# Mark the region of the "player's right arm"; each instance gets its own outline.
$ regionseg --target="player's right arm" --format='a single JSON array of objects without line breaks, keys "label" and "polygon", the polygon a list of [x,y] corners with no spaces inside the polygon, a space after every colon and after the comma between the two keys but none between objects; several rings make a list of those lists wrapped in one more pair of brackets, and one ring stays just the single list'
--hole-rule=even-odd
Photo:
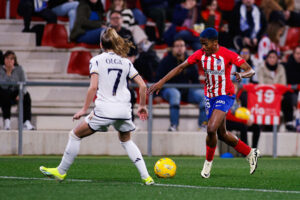
[{"label": "player's right arm", "polygon": [[147,87],[144,81],[140,75],[136,75],[133,80],[138,84],[139,88],[140,99],[137,113],[141,120],[146,120],[148,116],[148,113],[146,105],[146,95]]},{"label": "player's right arm", "polygon": [[99,75],[96,73],[92,73],[94,74],[91,74],[90,86],[89,86],[86,98],[84,104],[84,106],[73,116],[73,120],[77,120],[78,119],[82,116],[85,115],[92,101],[96,94],[98,87],[98,81]]},{"label": "player's right arm", "polygon": [[148,94],[151,94],[156,91],[156,94],[158,94],[164,84],[169,80],[175,76],[181,73],[184,69],[190,65],[187,60],[180,64],[172,70],[166,75],[156,83],[151,86],[148,90]]}]

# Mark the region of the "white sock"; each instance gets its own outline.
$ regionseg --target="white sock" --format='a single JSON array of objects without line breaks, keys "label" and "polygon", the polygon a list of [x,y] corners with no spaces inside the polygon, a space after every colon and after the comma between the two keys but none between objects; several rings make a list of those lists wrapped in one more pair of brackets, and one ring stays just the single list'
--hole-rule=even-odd
[{"label": "white sock", "polygon": [[121,142],[121,144],[123,147],[127,152],[129,157],[133,163],[134,163],[138,170],[140,174],[142,179],[144,179],[148,177],[149,175],[144,161],[142,155],[140,151],[136,145],[132,140],[130,140],[126,142]]},{"label": "white sock", "polygon": [[61,162],[58,167],[58,170],[60,174],[65,174],[74,161],[80,149],[81,138],[77,137],[74,132],[73,130],[72,130],[69,135],[69,139],[63,156]]}]

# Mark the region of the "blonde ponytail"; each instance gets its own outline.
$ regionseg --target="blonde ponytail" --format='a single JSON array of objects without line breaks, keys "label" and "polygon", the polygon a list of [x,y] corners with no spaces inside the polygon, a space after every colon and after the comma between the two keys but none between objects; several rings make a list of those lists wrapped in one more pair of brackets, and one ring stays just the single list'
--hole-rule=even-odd
[{"label": "blonde ponytail", "polygon": [[101,40],[102,46],[104,49],[105,50],[113,50],[114,52],[122,57],[127,57],[127,55],[129,52],[131,47],[134,48],[136,47],[131,42],[126,39],[124,39],[118,35],[118,33],[112,28],[110,27],[106,29],[101,36]]}]

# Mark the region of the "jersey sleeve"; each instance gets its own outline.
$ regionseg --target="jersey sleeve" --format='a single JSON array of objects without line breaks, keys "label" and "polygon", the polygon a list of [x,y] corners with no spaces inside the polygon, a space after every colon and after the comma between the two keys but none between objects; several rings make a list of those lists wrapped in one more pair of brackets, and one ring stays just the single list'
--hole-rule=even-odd
[{"label": "jersey sleeve", "polygon": [[128,76],[130,79],[134,79],[138,74],[138,72],[130,61],[128,63],[129,67],[129,71]]},{"label": "jersey sleeve", "polygon": [[203,52],[200,48],[200,50],[198,50],[190,56],[188,57],[187,61],[190,65],[195,64],[200,61],[201,58],[203,54]]},{"label": "jersey sleeve", "polygon": [[237,53],[230,51],[230,59],[231,63],[239,67],[244,63],[246,62],[243,58],[238,55]]},{"label": "jersey sleeve", "polygon": [[99,69],[98,64],[99,66],[99,61],[95,59],[92,58],[90,61],[89,65],[89,69],[90,75],[95,74],[99,74]]}]

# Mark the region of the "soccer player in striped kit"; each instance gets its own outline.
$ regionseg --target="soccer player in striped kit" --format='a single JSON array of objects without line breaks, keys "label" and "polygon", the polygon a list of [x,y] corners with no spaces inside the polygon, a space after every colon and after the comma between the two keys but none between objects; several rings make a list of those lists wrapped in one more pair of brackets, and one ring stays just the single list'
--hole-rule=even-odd
[{"label": "soccer player in striped kit", "polygon": [[237,151],[245,156],[249,162],[250,166],[250,174],[254,173],[257,166],[257,158],[259,157],[260,153],[258,149],[251,149],[250,147],[235,136],[226,130],[226,116],[227,112],[233,104],[235,99],[234,86],[230,79],[232,63],[242,68],[244,72],[236,72],[233,74],[239,82],[243,78],[249,78],[253,76],[255,72],[246,61],[237,54],[218,44],[218,32],[213,28],[206,28],[200,35],[200,39],[202,46],[202,48],[198,50],[185,61],[172,70],[163,78],[148,89],[148,93],[150,94],[156,91],[158,93],[164,84],[173,77],[182,72],[188,66],[198,63],[199,67],[202,67],[205,72],[206,80],[205,88],[206,104],[206,112],[208,120],[206,143],[206,159],[200,175],[204,178],[209,178],[215,152],[217,141],[217,137],[232,147]]}]

